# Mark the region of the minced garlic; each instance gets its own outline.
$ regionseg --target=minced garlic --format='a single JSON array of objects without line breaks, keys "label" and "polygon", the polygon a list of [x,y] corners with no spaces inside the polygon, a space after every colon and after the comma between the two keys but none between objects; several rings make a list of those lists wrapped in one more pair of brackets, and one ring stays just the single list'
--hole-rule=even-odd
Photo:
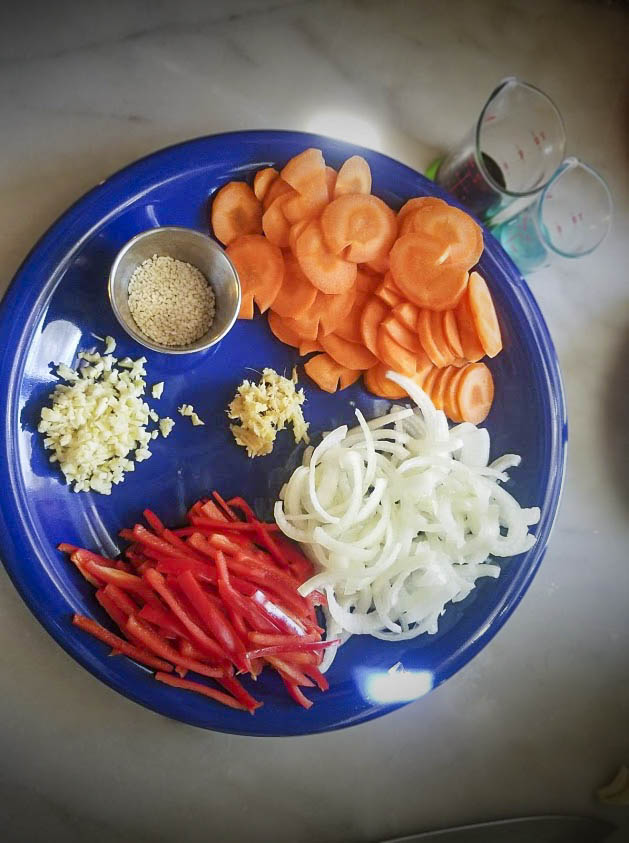
[{"label": "minced garlic", "polygon": [[237,443],[246,449],[249,457],[263,456],[271,453],[278,430],[284,429],[287,423],[292,423],[295,443],[302,441],[309,442],[307,431],[308,425],[304,419],[301,406],[305,400],[303,389],[296,390],[297,374],[294,368],[291,380],[282,376],[267,367],[263,372],[260,381],[256,384],[246,380],[239,386],[235,397],[229,406],[227,413],[229,418],[241,422],[229,426]]}]

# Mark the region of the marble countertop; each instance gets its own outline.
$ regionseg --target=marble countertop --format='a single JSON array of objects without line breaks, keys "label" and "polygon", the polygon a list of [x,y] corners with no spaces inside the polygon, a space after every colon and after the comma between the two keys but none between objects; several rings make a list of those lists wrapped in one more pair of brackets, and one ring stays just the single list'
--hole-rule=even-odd
[{"label": "marble countertop", "polygon": [[310,129],[359,141],[421,169],[467,130],[497,79],[516,73],[549,92],[566,119],[570,151],[600,169],[612,187],[616,209],[614,231],[599,252],[579,262],[557,265],[530,278],[558,350],[566,386],[571,440],[564,498],[551,546],[529,592],[504,629],[465,669],[427,697],[378,721],[320,737],[263,740],[208,733],[164,719],[115,694],[74,663],[38,625],[0,569],[0,811],[3,840],[126,841],[213,840],[300,841],[366,841],[475,820],[548,812],[600,813],[629,829],[627,809],[602,810],[591,796],[629,757],[629,567],[627,563],[629,496],[626,362],[629,356],[627,64],[629,23],[625,4],[523,0],[451,3],[353,0],[334,2],[153,0],[40,3],[25,1],[0,8],[0,294],[33,242],[69,203],[113,171],[143,154],[185,138],[233,129],[264,128]]}]

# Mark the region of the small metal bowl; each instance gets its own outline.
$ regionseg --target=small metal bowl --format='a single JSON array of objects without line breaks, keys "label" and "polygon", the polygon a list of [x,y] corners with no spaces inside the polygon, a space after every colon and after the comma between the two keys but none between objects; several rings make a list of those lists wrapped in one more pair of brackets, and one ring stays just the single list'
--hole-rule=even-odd
[{"label": "small metal bowl", "polygon": [[[168,354],[186,354],[207,350],[226,336],[237,318],[241,302],[241,288],[237,272],[223,249],[208,236],[192,229],[171,226],[151,229],[135,236],[120,250],[110,270],[108,289],[111,306],[119,323],[131,337],[146,348]],[[128,300],[128,285],[133,272],[141,263],[155,255],[171,257],[191,264],[199,269],[210,284],[215,294],[215,316],[209,331],[193,343],[185,346],[167,346],[154,342],[139,329],[130,311]]]}]

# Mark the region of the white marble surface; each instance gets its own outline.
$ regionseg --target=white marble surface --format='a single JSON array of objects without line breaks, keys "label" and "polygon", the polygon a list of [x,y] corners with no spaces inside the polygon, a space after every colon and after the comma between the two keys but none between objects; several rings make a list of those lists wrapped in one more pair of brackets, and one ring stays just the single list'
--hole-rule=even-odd
[{"label": "white marble surface", "polygon": [[[386,718],[336,734],[301,739],[255,740],[202,732],[161,718],[116,695],[83,671],[50,639],[24,606],[3,571],[0,575],[0,807],[3,840],[134,841],[172,840],[365,841],[467,821],[544,812],[597,812],[591,792],[629,758],[629,600],[626,364],[629,354],[627,83],[629,17],[621,4],[578,2],[288,2],[161,0],[36,3],[0,3],[0,293],[36,238],[72,200],[114,170],[149,151],[192,136],[233,129],[260,127],[315,129],[364,141],[420,169],[467,129],[495,81],[513,72],[551,93],[566,118],[571,151],[598,167],[612,185],[616,207],[615,229],[603,249],[586,260],[542,272],[530,279],[559,351],[569,404],[571,441],[567,482],[560,517],[544,564],[520,607],[501,633],[466,669],[429,696]],[[629,834],[626,812],[606,811]]]}]

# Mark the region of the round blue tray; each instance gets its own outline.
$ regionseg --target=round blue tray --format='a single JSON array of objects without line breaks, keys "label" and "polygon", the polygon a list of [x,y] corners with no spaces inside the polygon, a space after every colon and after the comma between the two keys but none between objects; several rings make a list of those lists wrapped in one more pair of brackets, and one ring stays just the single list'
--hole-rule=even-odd
[{"label": "round blue tray", "polygon": [[[448,606],[437,634],[397,644],[356,636],[343,647],[328,675],[331,691],[312,694],[315,704],[308,712],[293,704],[276,677],[265,671],[253,690],[265,705],[253,717],[155,682],[146,671],[125,658],[108,658],[108,648],[70,625],[75,610],[106,622],[89,586],[55,547],[62,540],[111,555],[119,551],[118,529],[137,520],[148,505],[170,524],[179,522],[190,502],[216,488],[226,497],[241,493],[267,517],[279,490],[300,457],[288,431],[281,434],[272,455],[251,461],[232,441],[224,411],[240,381],[266,366],[288,372],[297,361],[296,352],[273,338],[263,317],[238,324],[216,350],[201,356],[164,357],[137,346],[118,327],[107,301],[106,278],[117,251],[132,235],[158,225],[181,225],[208,231],[209,195],[227,180],[248,178],[263,165],[279,165],[309,145],[322,148],[327,162],[336,168],[350,155],[361,154],[371,163],[374,192],[395,208],[411,196],[430,194],[450,199],[432,183],[404,165],[376,152],[311,134],[275,131],[250,131],[200,138],[156,152],[119,172],[81,198],[45,234],[19,269],[0,310],[0,464],[7,467],[0,504],[1,555],[11,578],[30,609],[60,645],[93,674],[129,698],[163,714],[198,726],[234,733],[267,736],[309,734],[352,725],[389,712],[452,676],[494,636],[523,596],[543,557],[559,502],[566,454],[567,424],[560,374],[551,338],[533,296],[515,266],[487,230],[480,270],[491,286],[503,331],[505,350],[490,364],[496,383],[496,401],[487,422],[494,455],[515,451],[523,456],[522,466],[512,472],[511,488],[522,505],[542,507],[537,543],[530,552],[503,562],[499,580],[482,579],[466,601]],[[148,382],[166,381],[158,413],[177,418],[176,405],[191,402],[207,424],[199,429],[180,419],[169,439],[153,442],[153,455],[108,496],[72,493],[49,462],[36,428],[40,410],[54,384],[51,363],[76,364],[76,352],[95,346],[91,333],[118,339],[117,353],[147,357]],[[384,403],[368,395],[358,384],[336,395],[323,394],[301,373],[307,397],[305,412],[313,434],[354,420],[354,404],[369,418],[382,412]]]}]

